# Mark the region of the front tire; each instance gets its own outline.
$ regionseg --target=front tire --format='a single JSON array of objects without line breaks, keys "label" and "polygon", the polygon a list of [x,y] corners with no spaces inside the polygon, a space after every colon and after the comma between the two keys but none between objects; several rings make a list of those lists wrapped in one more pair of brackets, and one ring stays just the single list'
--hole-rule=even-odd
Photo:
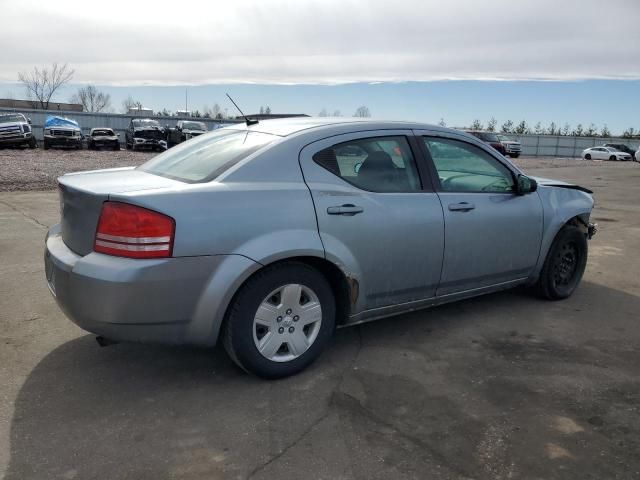
[{"label": "front tire", "polygon": [[573,225],[565,225],[558,233],[549,251],[536,286],[539,294],[543,297],[552,300],[558,300],[568,298],[576,289],[583,275],[586,265],[588,253],[588,248],[586,236],[579,228]]},{"label": "front tire", "polygon": [[322,274],[306,264],[297,262],[286,262],[269,267],[257,273],[244,284],[234,298],[227,313],[223,330],[223,340],[225,348],[231,358],[243,369],[260,377],[271,379],[286,377],[302,371],[318,357],[329,341],[335,329],[335,299],[330,285]]},{"label": "front tire", "polygon": [[615,156],[613,155],[609,157],[609,160],[612,161],[616,161],[618,158]]}]

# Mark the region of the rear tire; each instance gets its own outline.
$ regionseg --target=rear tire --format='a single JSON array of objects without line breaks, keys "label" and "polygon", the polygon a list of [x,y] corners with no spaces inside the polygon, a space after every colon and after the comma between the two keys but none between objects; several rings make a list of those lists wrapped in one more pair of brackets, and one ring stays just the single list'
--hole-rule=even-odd
[{"label": "rear tire", "polygon": [[223,328],[222,336],[225,349],[236,364],[246,371],[267,379],[281,378],[296,374],[311,364],[321,353],[329,341],[335,329],[335,300],[329,283],[321,273],[306,264],[297,262],[287,262],[265,268],[247,281],[236,294],[228,310]]},{"label": "rear tire", "polygon": [[588,246],[586,236],[579,228],[573,225],[565,225],[558,233],[548,253],[539,278],[536,284],[536,289],[541,297],[551,300],[558,300],[568,298],[576,289],[583,275],[586,265],[588,254]]},{"label": "rear tire", "polygon": [[612,161],[616,161],[617,159],[617,157],[613,155],[609,157],[609,160]]},{"label": "rear tire", "polygon": [[584,158],[587,160],[591,160],[591,158],[592,158],[590,154],[586,154]]}]

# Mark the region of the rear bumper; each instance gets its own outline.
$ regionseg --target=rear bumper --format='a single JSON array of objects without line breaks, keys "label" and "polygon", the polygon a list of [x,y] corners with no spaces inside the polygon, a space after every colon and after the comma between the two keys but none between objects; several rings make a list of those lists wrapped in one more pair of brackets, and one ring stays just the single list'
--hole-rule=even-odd
[{"label": "rear bumper", "polygon": [[234,282],[229,276],[241,274],[252,261],[237,255],[208,256],[139,260],[116,257],[93,252],[83,257],[70,250],[63,242],[59,224],[50,229],[46,239],[45,256],[45,269],[48,285],[59,306],[69,319],[83,329],[113,340],[151,343],[209,345],[215,344],[226,306],[233,294]]}]

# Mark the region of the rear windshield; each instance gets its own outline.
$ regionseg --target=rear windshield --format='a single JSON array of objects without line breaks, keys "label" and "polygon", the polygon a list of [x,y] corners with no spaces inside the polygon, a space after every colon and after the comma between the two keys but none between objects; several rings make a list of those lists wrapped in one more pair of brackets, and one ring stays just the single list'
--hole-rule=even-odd
[{"label": "rear windshield", "polygon": [[226,129],[199,136],[195,139],[183,143],[155,157],[138,168],[150,173],[190,183],[210,181],[232,166],[280,137],[258,132],[231,130]]},{"label": "rear windshield", "polygon": [[114,134],[112,130],[104,129],[100,129],[102,130],[95,130],[92,132],[91,133],[92,136],[114,136]]}]

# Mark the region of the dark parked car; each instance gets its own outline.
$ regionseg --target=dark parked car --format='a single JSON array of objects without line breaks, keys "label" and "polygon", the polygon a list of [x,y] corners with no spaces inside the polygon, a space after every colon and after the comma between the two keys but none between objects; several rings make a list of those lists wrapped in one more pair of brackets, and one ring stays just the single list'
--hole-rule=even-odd
[{"label": "dark parked car", "polygon": [[485,143],[491,146],[503,155],[506,155],[506,151],[504,146],[501,142],[496,133],[492,132],[481,131],[471,130],[467,130],[466,132],[478,138]]},{"label": "dark parked car", "polygon": [[119,135],[114,132],[111,128],[92,128],[87,140],[87,145],[89,149],[108,148],[114,150],[120,150]]},{"label": "dark parked car", "polygon": [[167,143],[168,148],[194,137],[198,136],[207,132],[207,128],[205,123],[199,121],[179,120],[175,128],[167,129]]},{"label": "dark parked car", "polygon": [[125,145],[127,149],[142,149],[163,150],[167,149],[166,133],[164,128],[160,125],[158,121],[151,119],[136,119],[131,120],[130,124],[126,132],[125,139]]},{"label": "dark parked car", "polygon": [[631,155],[633,160],[638,160],[636,157],[636,151],[624,144],[617,144],[607,143],[603,146],[613,148],[619,151],[627,153]]},{"label": "dark parked car", "polygon": [[31,125],[31,120],[26,118],[23,114],[17,113],[0,114],[0,146],[21,146],[25,145],[31,148],[36,148],[36,140],[33,133]]}]

